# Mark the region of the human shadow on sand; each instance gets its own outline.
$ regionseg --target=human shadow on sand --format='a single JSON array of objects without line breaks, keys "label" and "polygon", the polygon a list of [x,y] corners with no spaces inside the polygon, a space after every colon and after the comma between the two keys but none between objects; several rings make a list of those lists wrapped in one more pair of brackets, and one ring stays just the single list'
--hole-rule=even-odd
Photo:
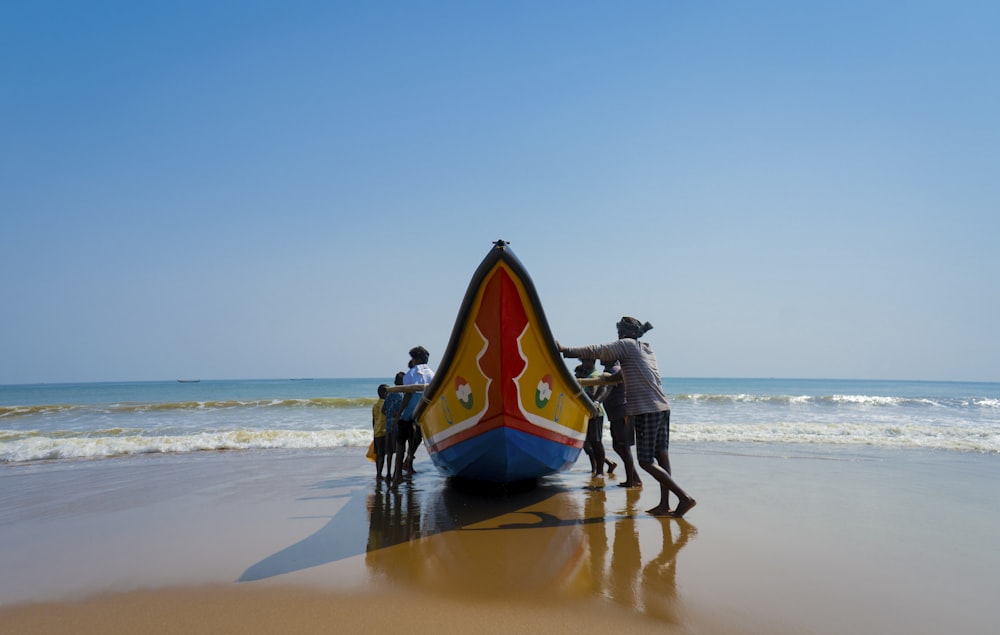
[{"label": "human shadow on sand", "polygon": [[[418,487],[408,483],[395,492],[355,486],[335,499],[348,499],[338,512],[315,533],[249,567],[239,578],[240,582],[260,580],[316,567],[364,554],[370,574],[403,583],[440,584],[465,590],[484,586],[483,570],[491,571],[485,588],[495,593],[547,590],[577,575],[575,586],[600,587],[627,604],[648,604],[633,596],[640,587],[665,589],[673,586],[676,553],[696,531],[687,521],[655,519],[637,510],[638,491],[611,494],[617,508],[608,513],[606,491],[568,489],[557,480],[542,479],[536,488],[515,493],[471,493],[440,480],[427,480]],[[662,552],[641,572],[646,584],[640,582],[640,557],[637,523],[663,525]],[[671,526],[681,533],[673,539]],[[650,578],[660,579],[659,584],[650,584]],[[441,539],[426,540],[442,534]]]},{"label": "human shadow on sand", "polygon": [[348,498],[346,502],[323,527],[304,539],[252,565],[238,578],[239,582],[255,581],[312,568],[413,540],[459,529],[516,511],[549,498],[561,491],[559,487],[542,484],[530,490],[509,495],[500,495],[494,492],[476,495],[440,481],[430,483],[426,490],[404,484],[398,491],[370,490],[366,488],[354,488],[348,493],[331,497],[335,499]]}]

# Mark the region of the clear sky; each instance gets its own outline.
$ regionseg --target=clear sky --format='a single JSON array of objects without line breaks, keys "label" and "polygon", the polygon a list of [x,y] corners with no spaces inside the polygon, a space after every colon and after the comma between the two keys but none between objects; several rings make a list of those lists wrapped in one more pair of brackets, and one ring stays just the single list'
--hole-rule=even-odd
[{"label": "clear sky", "polygon": [[407,349],[421,343],[438,363],[471,275],[496,239],[505,238],[532,276],[554,334],[566,346],[611,341],[618,317],[631,314],[656,326],[648,335],[665,376],[863,378],[1000,381],[1000,4],[994,0],[864,1],[450,2],[166,2],[38,0],[0,6],[0,383],[202,378],[389,377],[405,366]]}]

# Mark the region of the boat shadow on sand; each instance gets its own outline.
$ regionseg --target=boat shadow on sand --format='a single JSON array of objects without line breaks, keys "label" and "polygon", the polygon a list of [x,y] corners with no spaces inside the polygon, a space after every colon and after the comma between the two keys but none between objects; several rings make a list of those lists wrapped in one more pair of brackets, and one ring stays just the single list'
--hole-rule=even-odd
[{"label": "boat shadow on sand", "polygon": [[[436,479],[417,487],[407,483],[396,492],[356,485],[341,497],[349,498],[329,522],[313,534],[249,567],[239,578],[240,583],[273,578],[364,554],[370,577],[454,596],[571,598],[598,595],[666,621],[676,621],[676,555],[698,531],[684,519],[663,520],[638,511],[639,491],[599,487],[569,489],[557,479],[542,479],[536,488],[511,494],[485,497],[467,492]],[[657,549],[654,558],[642,555]],[[316,487],[335,487],[329,483]]]}]

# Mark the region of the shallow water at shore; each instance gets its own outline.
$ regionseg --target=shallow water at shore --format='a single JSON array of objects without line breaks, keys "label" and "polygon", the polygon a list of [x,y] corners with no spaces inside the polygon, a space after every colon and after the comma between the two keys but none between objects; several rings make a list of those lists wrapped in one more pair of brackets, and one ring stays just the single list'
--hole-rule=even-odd
[{"label": "shallow water at shore", "polygon": [[[371,439],[371,412],[378,384],[386,379],[317,379],[313,380],[223,380],[193,383],[157,382],[0,386],[0,464],[226,450],[301,450],[367,446]],[[1000,383],[832,380],[663,378],[663,385],[672,403],[672,439],[685,443],[776,443],[809,446],[908,448],[1000,453]]]},{"label": "shallow water at shore", "polygon": [[992,595],[1000,582],[1000,557],[992,544],[1000,528],[997,456],[920,450],[825,450],[787,446],[699,444],[695,450],[679,446],[672,451],[675,476],[700,502],[684,521],[658,519],[645,513],[659,498],[651,484],[640,490],[619,489],[614,479],[592,480],[582,466],[543,481],[537,489],[505,497],[484,498],[453,491],[423,457],[414,478],[395,494],[376,487],[372,466],[356,450],[206,453],[106,460],[68,466],[65,462],[12,466],[0,473],[0,568],[21,573],[0,579],[0,620],[19,619],[37,633],[59,615],[94,621],[93,632],[126,632],[143,613],[128,616],[129,607],[158,605],[167,621],[162,632],[180,632],[205,604],[184,598],[213,597],[233,611],[213,623],[225,632],[268,632],[264,606],[276,620],[314,620],[314,633],[342,620],[361,619],[350,607],[412,606],[421,623],[450,633],[469,629],[479,606],[496,620],[526,620],[537,627],[584,623],[588,612],[630,620],[635,629],[659,627],[669,632],[992,633]]}]

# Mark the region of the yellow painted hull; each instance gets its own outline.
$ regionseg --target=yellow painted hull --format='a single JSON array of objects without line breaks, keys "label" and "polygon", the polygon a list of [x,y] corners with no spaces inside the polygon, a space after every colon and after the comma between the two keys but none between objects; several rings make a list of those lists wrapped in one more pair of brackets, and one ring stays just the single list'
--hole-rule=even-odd
[{"label": "yellow painted hull", "polygon": [[497,243],[480,266],[470,284],[442,362],[416,413],[431,460],[445,475],[495,482],[507,482],[535,478],[564,469],[577,461],[594,407],[566,366],[558,352],[530,277],[505,244]]}]

